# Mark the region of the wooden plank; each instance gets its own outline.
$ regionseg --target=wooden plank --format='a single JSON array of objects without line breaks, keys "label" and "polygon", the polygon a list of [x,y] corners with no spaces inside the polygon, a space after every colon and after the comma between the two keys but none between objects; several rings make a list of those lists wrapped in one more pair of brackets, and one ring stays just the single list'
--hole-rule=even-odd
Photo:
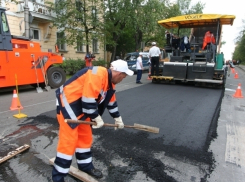
[{"label": "wooden plank", "polygon": [[[78,169],[72,166],[71,165],[69,172],[69,174],[79,179],[80,180],[82,180],[84,182],[98,182],[97,180],[86,173],[82,171],[81,171]],[[52,157],[49,161],[49,163],[53,165],[54,164],[55,156],[53,159]]]},{"label": "wooden plank", "polygon": [[11,158],[20,153],[30,148],[30,146],[26,144],[16,149],[15,150],[8,153],[7,156],[6,156],[2,158],[0,158],[0,164]]}]

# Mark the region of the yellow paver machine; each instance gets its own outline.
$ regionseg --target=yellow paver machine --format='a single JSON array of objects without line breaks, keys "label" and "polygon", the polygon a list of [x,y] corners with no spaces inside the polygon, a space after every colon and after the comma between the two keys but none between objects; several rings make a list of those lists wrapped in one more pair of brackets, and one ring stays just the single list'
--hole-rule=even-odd
[{"label": "yellow paver machine", "polygon": [[[163,67],[159,67],[160,75],[151,76],[153,83],[158,83],[164,81],[170,81],[174,82],[178,81],[185,82],[192,82],[198,85],[202,85],[223,88],[225,84],[227,69],[224,59],[224,54],[220,52],[222,29],[222,25],[232,25],[235,18],[235,16],[231,15],[209,14],[192,14],[188,15],[184,15],[158,21],[158,24],[166,28],[165,35],[166,42],[165,51],[169,54],[170,62],[164,62]],[[173,30],[178,33],[173,34]]]}]

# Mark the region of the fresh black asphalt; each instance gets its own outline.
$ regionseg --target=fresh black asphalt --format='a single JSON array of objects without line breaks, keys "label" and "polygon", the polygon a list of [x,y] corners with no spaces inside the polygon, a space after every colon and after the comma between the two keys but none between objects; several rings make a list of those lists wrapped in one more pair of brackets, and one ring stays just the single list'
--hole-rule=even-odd
[{"label": "fresh black asphalt", "polygon": [[[154,156],[154,154],[164,152],[166,156],[178,159],[187,159],[193,163],[200,162],[210,166],[201,180],[205,181],[208,175],[212,172],[214,165],[214,160],[212,152],[207,151],[212,137],[216,137],[216,124],[220,106],[220,101],[223,94],[223,90],[197,87],[190,85],[144,84],[144,85],[119,92],[116,94],[120,112],[125,124],[132,125],[136,123],[160,128],[160,133],[156,134],[130,129],[115,130],[111,128],[94,129],[93,133],[96,139],[92,149],[95,164],[99,169],[103,169],[107,171],[102,180],[108,182],[123,182],[133,180],[137,172],[141,171],[152,180],[162,182],[177,181],[166,173],[168,166]],[[6,182],[18,181],[19,169],[23,170],[21,175],[23,180],[29,181],[32,177],[38,175],[40,182],[45,181],[51,181],[51,175],[52,167],[44,163],[40,159],[45,154],[54,157],[58,136],[58,125],[55,116],[55,109],[47,113],[43,113],[35,117],[30,117],[20,121],[18,125],[20,129],[2,139],[3,143],[0,143],[1,152],[1,156],[12,149],[11,143],[18,145],[26,143],[31,145],[31,149],[27,152],[20,156],[2,164],[0,168],[5,169],[0,177],[1,181]],[[110,123],[114,122],[106,110],[103,116],[104,122]],[[115,159],[127,164],[127,166],[123,166],[112,164]],[[68,176],[69,181],[78,181],[74,178]],[[47,125],[47,128],[43,129],[39,125]],[[12,178],[9,178],[9,172],[13,173]]]}]

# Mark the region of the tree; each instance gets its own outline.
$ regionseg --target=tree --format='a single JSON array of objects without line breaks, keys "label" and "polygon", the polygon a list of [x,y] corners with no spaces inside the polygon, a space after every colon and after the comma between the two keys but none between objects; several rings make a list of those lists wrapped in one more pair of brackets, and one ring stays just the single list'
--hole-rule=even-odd
[{"label": "tree", "polygon": [[236,39],[236,45],[238,46],[236,46],[233,54],[233,58],[232,59],[236,60],[240,60],[241,62],[245,62],[245,20],[242,20],[243,24],[243,27],[238,36]]},{"label": "tree", "polygon": [[68,44],[69,45],[73,45],[77,43],[77,47],[81,44],[86,44],[87,52],[89,51],[89,45],[92,39],[106,40],[106,50],[112,52],[111,60],[114,60],[116,54],[121,55],[129,51],[133,51],[140,48],[141,42],[149,43],[150,42],[155,41],[164,46],[164,35],[165,29],[158,24],[157,21],[185,13],[194,12],[201,12],[203,5],[199,2],[190,8],[191,0],[178,0],[177,3],[170,3],[173,1],[167,0],[103,0],[105,1],[94,0],[90,1],[86,0],[76,0],[74,4],[74,0],[58,0],[56,4],[50,3],[57,16],[53,21],[53,25],[57,27],[59,33],[65,35],[58,39],[59,42]]},{"label": "tree", "polygon": [[231,59],[237,60],[241,60],[239,61],[245,62],[245,35],[243,35],[240,40],[241,41],[237,42],[237,45],[233,54],[233,58]]},{"label": "tree", "polygon": [[[132,12],[131,9],[131,0],[123,0],[125,1],[119,0],[107,0],[104,5],[105,5],[105,14],[104,18],[105,22],[104,26],[105,28],[106,41],[107,45],[107,51],[108,51],[112,52],[111,59],[111,61],[115,59],[116,51],[117,53],[117,48],[120,37],[124,34],[126,34],[125,32],[126,24],[128,24],[131,17],[131,14],[128,12]],[[124,45],[124,42],[123,44],[120,45]]]},{"label": "tree", "polygon": [[50,8],[54,10],[57,16],[53,20],[53,26],[57,27],[58,32],[61,36],[58,38],[57,43],[65,43],[69,46],[73,46],[76,48],[82,45],[86,45],[86,51],[89,52],[89,46],[93,40],[103,40],[103,36],[100,35],[103,33],[103,12],[101,1],[97,0],[90,0],[92,1],[86,0],[71,0],[59,0],[55,3],[47,2],[50,6]]}]

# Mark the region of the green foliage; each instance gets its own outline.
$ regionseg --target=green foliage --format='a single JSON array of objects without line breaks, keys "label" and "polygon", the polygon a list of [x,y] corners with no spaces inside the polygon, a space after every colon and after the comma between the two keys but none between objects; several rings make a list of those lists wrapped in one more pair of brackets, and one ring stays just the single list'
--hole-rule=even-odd
[{"label": "green foliage", "polygon": [[85,61],[80,59],[67,59],[59,66],[64,69],[66,73],[67,74],[71,75],[75,73],[81,69],[85,67]]},{"label": "green foliage", "polygon": [[239,61],[243,64],[245,64],[245,20],[243,20],[243,28],[240,32],[240,34],[237,38],[235,50],[233,54],[233,58],[231,59],[236,60],[241,60]]},{"label": "green foliage", "polygon": [[[113,53],[112,58],[113,60],[115,56],[122,56],[127,52],[132,52],[136,50],[140,50],[142,41],[146,46],[150,46],[152,41],[156,41],[160,47],[164,47],[165,43],[165,29],[159,25],[158,25],[157,21],[168,18],[184,14],[193,13],[202,13],[202,10],[205,6],[199,2],[191,7],[191,0],[179,0],[176,4],[169,0],[153,0],[149,1],[141,0],[126,1],[114,0],[109,0],[105,8],[109,10],[105,14],[105,28],[106,34],[107,50]],[[172,32],[177,35],[177,29],[176,32]],[[183,34],[187,34],[184,31]]]},{"label": "green foliage", "polygon": [[238,43],[238,45],[237,45],[233,54],[233,59],[236,60],[240,60],[244,65],[245,61],[245,36],[244,34],[241,38],[241,39]]},{"label": "green foliage", "polygon": [[[58,64],[54,66],[60,67],[65,71],[67,75],[72,75],[76,73],[78,71],[83,68],[85,68],[85,64],[86,65],[84,60],[78,59],[68,59],[64,61],[63,62],[62,64]],[[107,67],[109,66],[106,61],[102,60],[97,60],[92,62],[93,64],[93,66],[101,66],[109,68]]]},{"label": "green foliage", "polygon": [[[165,29],[156,23],[160,20],[184,14],[193,13],[201,13],[204,5],[198,2],[191,7],[191,0],[179,0],[175,3],[171,0],[149,0],[151,1],[143,0],[109,0],[104,1],[96,0],[74,0],[62,0],[58,0],[57,3],[49,3],[51,7],[56,13],[56,17],[52,24],[58,28],[59,33],[64,33],[64,38],[59,38],[58,43],[66,43],[68,46],[73,45],[78,46],[85,43],[88,52],[89,46],[94,38],[106,43],[106,50],[113,53],[112,54],[111,60],[115,60],[115,56],[122,56],[127,52],[131,52],[136,50],[140,50],[142,41],[148,47],[152,41],[156,41],[160,47],[164,47],[165,41]],[[92,12],[94,7],[96,10],[97,19],[95,19]]]},{"label": "green foliage", "polygon": [[93,66],[102,66],[108,68],[109,66],[107,62],[103,60],[97,60],[99,61],[95,61],[91,62],[93,63]]},{"label": "green foliage", "polygon": [[73,46],[76,50],[77,46],[86,45],[87,52],[89,52],[89,44],[90,46],[93,39],[102,41],[104,39],[101,35],[103,28],[103,22],[101,18],[104,15],[101,1],[97,0],[87,1],[89,0],[59,0],[55,2],[57,3],[46,2],[50,7],[56,14],[53,20],[53,25],[57,28],[59,33],[63,33],[65,36],[60,37],[57,39],[57,43],[65,43],[69,46]]}]

